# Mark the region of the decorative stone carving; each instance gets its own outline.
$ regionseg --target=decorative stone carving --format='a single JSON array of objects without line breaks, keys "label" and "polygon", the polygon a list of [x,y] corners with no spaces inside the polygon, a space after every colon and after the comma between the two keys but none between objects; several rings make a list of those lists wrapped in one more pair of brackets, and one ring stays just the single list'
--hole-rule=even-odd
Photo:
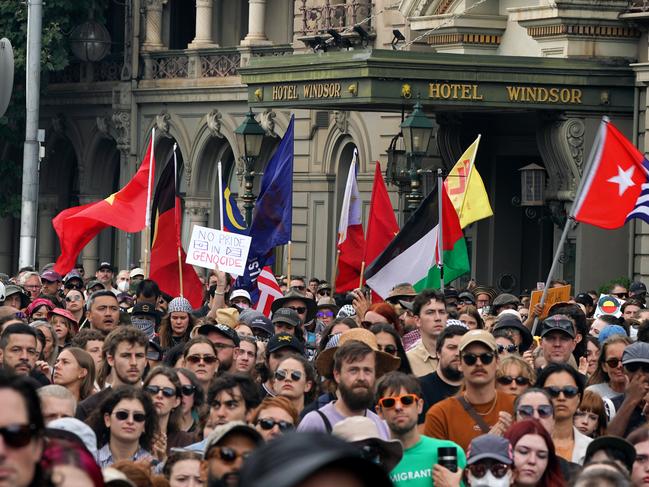
[{"label": "decorative stone carving", "polygon": [[65,118],[63,114],[59,113],[56,114],[56,115],[52,117],[51,122],[52,129],[54,133],[60,133],[60,134],[64,133],[65,129]]},{"label": "decorative stone carving", "polygon": [[557,119],[548,120],[537,134],[537,141],[548,175],[548,181],[546,191],[546,198],[561,201],[570,201],[574,199],[577,186],[583,170],[584,140],[585,125],[582,118],[574,117],[564,113]]},{"label": "decorative stone carving", "polygon": [[155,116],[154,126],[157,132],[162,136],[167,137],[171,137],[169,133],[169,124],[170,116],[167,112],[163,112]]},{"label": "decorative stone carving", "polygon": [[349,111],[340,111],[336,110],[333,111],[334,119],[336,127],[341,133],[346,134],[348,133],[349,117]]},{"label": "decorative stone carving", "polygon": [[267,136],[277,137],[277,135],[274,130],[275,128],[275,123],[274,119],[276,118],[276,113],[271,109],[267,109],[260,114],[260,119],[259,123],[265,131]]},{"label": "decorative stone carving", "polygon": [[118,150],[124,152],[128,152],[130,147],[130,111],[118,111],[113,113],[112,118],[112,122],[115,132],[115,139]]},{"label": "decorative stone carving", "polygon": [[206,115],[207,122],[207,126],[211,136],[219,138],[223,138],[224,136],[221,132],[222,119],[222,115],[217,109],[213,109]]},{"label": "decorative stone carving", "polygon": [[98,116],[96,118],[96,122],[97,128],[100,134],[105,138],[112,138],[111,128],[111,124],[110,120],[106,117]]}]

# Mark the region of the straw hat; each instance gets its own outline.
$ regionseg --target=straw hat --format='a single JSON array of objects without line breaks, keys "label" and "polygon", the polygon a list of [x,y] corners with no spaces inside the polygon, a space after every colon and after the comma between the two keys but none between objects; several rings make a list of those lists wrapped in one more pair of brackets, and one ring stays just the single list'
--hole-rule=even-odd
[{"label": "straw hat", "polygon": [[392,355],[379,350],[376,337],[371,331],[361,328],[353,328],[343,333],[338,336],[336,335],[327,343],[327,347],[316,357],[315,364],[318,371],[322,376],[329,377],[333,376],[334,357],[336,350],[348,342],[354,340],[359,341],[364,343],[374,350],[376,355],[376,377],[378,378],[388,372],[398,369],[400,365],[400,359]]}]

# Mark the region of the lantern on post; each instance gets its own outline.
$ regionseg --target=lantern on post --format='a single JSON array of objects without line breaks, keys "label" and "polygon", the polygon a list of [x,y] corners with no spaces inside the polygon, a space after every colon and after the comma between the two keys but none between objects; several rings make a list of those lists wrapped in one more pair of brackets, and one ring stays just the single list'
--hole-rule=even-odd
[{"label": "lantern on post", "polygon": [[537,164],[532,163],[519,169],[521,176],[521,206],[543,206],[545,202],[544,192],[546,181],[546,173],[545,168]]},{"label": "lantern on post", "polygon": [[101,24],[94,20],[89,20],[74,28],[70,35],[70,47],[74,55],[83,62],[96,62],[101,60],[110,52],[111,40],[108,30]]},{"label": "lantern on post", "polygon": [[420,172],[422,159],[427,152],[429,143],[433,132],[433,123],[424,113],[420,101],[415,104],[413,111],[400,125],[402,131],[406,153],[409,160],[408,171],[410,178],[410,191],[406,197],[408,201],[408,210],[413,211],[418,207],[422,199],[421,182],[421,176]]},{"label": "lantern on post", "polygon": [[254,113],[250,109],[241,125],[235,129],[239,153],[243,163],[244,193],[242,198],[244,202],[245,216],[247,225],[250,226],[256,197],[253,192],[254,178],[255,174],[254,170],[255,162],[260,154],[265,131],[256,120]]}]

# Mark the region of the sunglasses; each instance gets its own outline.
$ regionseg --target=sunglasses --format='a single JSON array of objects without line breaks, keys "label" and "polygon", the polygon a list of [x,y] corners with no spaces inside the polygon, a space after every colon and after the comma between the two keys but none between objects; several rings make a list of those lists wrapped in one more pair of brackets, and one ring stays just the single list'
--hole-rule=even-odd
[{"label": "sunglasses", "polygon": [[518,347],[515,345],[509,345],[505,346],[503,345],[499,345],[498,344],[497,349],[498,354],[502,354],[504,352],[510,353],[510,354],[518,352]]},{"label": "sunglasses", "polygon": [[317,313],[317,317],[320,318],[333,317],[334,315],[333,311],[321,311]]},{"label": "sunglasses", "polygon": [[606,365],[611,368],[617,368],[621,363],[621,359],[617,358],[611,358],[607,360],[605,360]]},{"label": "sunglasses", "polygon": [[567,398],[573,398],[579,394],[579,389],[575,386],[565,386],[562,388],[555,386],[549,386],[544,388],[552,398],[558,398],[561,393]]},{"label": "sunglasses", "polygon": [[278,421],[268,418],[263,419],[258,419],[256,423],[258,425],[264,430],[268,431],[272,429],[276,425],[278,426],[279,430],[283,432],[292,430],[294,429],[294,425],[286,421],[282,420]]},{"label": "sunglasses", "polygon": [[494,353],[490,352],[486,352],[481,354],[467,353],[462,355],[462,359],[467,366],[471,366],[476,365],[478,358],[483,365],[488,365],[492,363],[495,357]]},{"label": "sunglasses", "polygon": [[182,385],[181,387],[181,391],[182,395],[186,396],[190,396],[194,394],[197,388],[193,385]]},{"label": "sunglasses", "polygon": [[216,363],[218,359],[215,355],[188,355],[185,360],[192,364],[199,364],[202,360],[205,364],[210,365]]},{"label": "sunglasses", "polygon": [[[289,375],[289,371],[282,369],[276,371],[274,376],[276,381],[285,381]],[[290,379],[295,382],[299,381],[302,377],[302,371],[290,371]]]},{"label": "sunglasses", "polygon": [[502,385],[510,385],[514,382],[519,386],[525,386],[530,384],[530,379],[526,377],[522,376],[513,377],[506,375],[497,378],[496,380]]},{"label": "sunglasses", "polygon": [[8,425],[8,426],[0,428],[0,436],[2,436],[4,443],[10,447],[15,448],[22,448],[29,444],[33,437],[35,431],[35,427],[31,425]]},{"label": "sunglasses", "polygon": [[403,406],[409,406],[415,403],[419,398],[416,394],[404,394],[404,395],[389,397],[383,397],[379,399],[378,403],[380,407],[387,409],[394,408],[398,400]]},{"label": "sunglasses", "polygon": [[628,293],[624,292],[619,292],[621,293],[610,293],[610,294],[619,298],[624,299],[628,298]]},{"label": "sunglasses", "polygon": [[534,417],[535,410],[540,418],[550,418],[553,414],[553,406],[548,404],[543,405],[539,405],[536,409],[530,405],[523,405],[519,406],[517,412],[521,417],[526,418],[530,418]]},{"label": "sunglasses", "polygon": [[65,284],[64,287],[66,289],[75,290],[79,290],[83,289],[83,285],[81,284]]},{"label": "sunglasses", "polygon": [[[82,300],[82,296],[78,295],[73,295],[75,296],[69,296],[65,298],[65,301],[68,302],[73,302],[80,301]],[[79,290],[81,289],[77,289],[75,290]]]},{"label": "sunglasses", "polygon": [[176,397],[177,393],[176,389],[169,387],[162,387],[153,385],[149,385],[145,387],[145,391],[150,394],[155,396],[160,392],[162,392],[163,396],[169,398]]},{"label": "sunglasses", "polygon": [[633,362],[625,365],[624,366],[628,371],[632,373],[636,372],[641,369],[643,373],[649,373],[649,364],[647,363],[646,363]]},{"label": "sunglasses", "polygon": [[214,453],[210,453],[208,459],[212,459],[218,456],[223,462],[228,463],[233,463],[239,458],[244,460],[250,456],[252,452],[251,451],[242,453],[237,452],[231,448],[227,447],[215,447]]},{"label": "sunglasses", "polygon": [[493,463],[489,465],[484,463],[477,463],[466,467],[475,478],[482,478],[486,475],[487,471],[491,471],[494,477],[498,478],[502,478],[506,475],[509,470],[508,466],[502,463]]},{"label": "sunglasses", "polygon": [[332,293],[328,290],[321,290],[323,291],[318,291],[318,295],[321,296],[330,296],[331,294]]},{"label": "sunglasses", "polygon": [[295,311],[299,314],[302,314],[306,312],[307,308],[302,306],[293,306],[289,308]]},{"label": "sunglasses", "polygon": [[[131,413],[130,413],[126,411],[116,411],[115,414],[116,419],[120,421],[124,421],[128,419],[131,414]],[[140,423],[144,422],[147,416],[143,413],[132,413],[132,417],[133,421]]]},{"label": "sunglasses", "polygon": [[383,346],[379,344],[378,346],[380,352],[381,351],[382,351],[391,355],[396,355],[398,351],[396,346],[392,345],[387,345]]}]

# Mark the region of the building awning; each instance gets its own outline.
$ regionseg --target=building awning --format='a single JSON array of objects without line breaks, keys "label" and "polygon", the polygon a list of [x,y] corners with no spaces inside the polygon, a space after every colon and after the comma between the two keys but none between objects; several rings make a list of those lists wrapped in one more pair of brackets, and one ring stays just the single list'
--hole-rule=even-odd
[{"label": "building awning", "polygon": [[427,109],[448,111],[459,110],[553,110],[592,113],[623,114],[633,112],[634,73],[628,65],[608,64],[600,61],[554,58],[484,55],[447,54],[368,49],[254,58],[248,66],[240,69],[242,81],[248,85],[248,102],[251,107],[293,109],[304,108],[334,110],[379,111],[399,111],[419,98]]}]

